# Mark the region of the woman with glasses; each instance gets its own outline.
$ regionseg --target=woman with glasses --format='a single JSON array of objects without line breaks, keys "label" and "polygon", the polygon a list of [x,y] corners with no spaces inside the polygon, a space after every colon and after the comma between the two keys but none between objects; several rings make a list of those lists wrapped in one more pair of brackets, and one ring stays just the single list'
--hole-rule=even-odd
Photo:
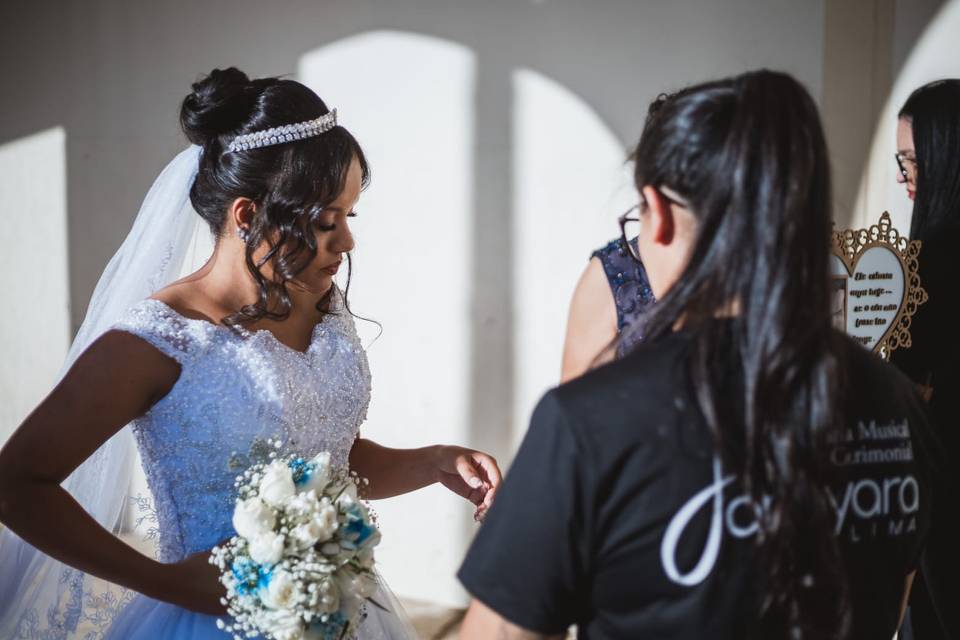
[{"label": "woman with glasses", "polygon": [[643,319],[643,340],[627,354],[545,394],[498,496],[458,575],[474,598],[460,636],[466,640],[561,638],[571,624],[589,640],[632,638],[816,640],[888,640],[895,633],[937,495],[926,472],[931,454],[923,404],[908,378],[833,327],[831,319],[829,253],[831,187],[828,156],[817,107],[805,89],[788,74],[760,71],[693,87],[656,101],[635,152],[635,184],[641,198],[638,248],[657,302]]},{"label": "woman with glasses", "polygon": [[894,156],[898,166],[897,182],[906,185],[907,195],[914,202],[916,198],[916,186],[917,166],[916,153],[913,147],[910,121],[901,119],[898,129],[898,147],[902,146],[902,150],[898,150]]},{"label": "woman with glasses", "polygon": [[565,382],[578,376],[595,366],[629,350],[640,338],[628,329],[636,326],[639,318],[654,302],[654,297],[644,268],[637,252],[637,237],[639,233],[638,206],[634,205],[619,218],[621,236],[593,253],[587,267],[579,280],[571,302],[562,363],[561,381]]},{"label": "woman with glasses", "polygon": [[[960,353],[957,331],[957,296],[960,279],[960,78],[929,83],[913,92],[899,113],[897,131],[898,182],[905,185],[908,195],[914,202],[910,237],[923,242],[919,257],[919,276],[930,298],[913,316],[911,328],[912,348],[893,351],[892,361],[921,387],[929,401],[931,415],[948,460],[954,460],[960,453]],[[957,509],[939,510],[934,520],[915,595],[911,601],[911,620],[916,640],[960,638],[960,610],[956,605],[956,580],[960,572],[960,520]],[[960,481],[955,472],[946,476],[948,494],[956,496],[960,490]],[[947,471],[956,466],[947,464]]]}]

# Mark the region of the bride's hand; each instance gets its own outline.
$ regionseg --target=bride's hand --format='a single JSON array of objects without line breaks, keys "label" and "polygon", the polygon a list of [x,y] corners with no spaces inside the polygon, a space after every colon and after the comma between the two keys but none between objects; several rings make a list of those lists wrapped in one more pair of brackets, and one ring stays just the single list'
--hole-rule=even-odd
[{"label": "bride's hand", "polygon": [[438,481],[450,490],[472,502],[476,507],[475,520],[482,520],[493,501],[497,490],[502,480],[502,475],[496,460],[488,454],[456,446],[440,446],[437,451],[437,467]]},{"label": "bride's hand", "polygon": [[217,567],[209,563],[210,551],[206,551],[193,554],[176,563],[171,565],[174,585],[173,598],[178,605],[196,612],[212,615],[223,615],[227,613],[225,605],[221,604],[220,599],[226,596],[226,588],[219,582],[220,571]]}]

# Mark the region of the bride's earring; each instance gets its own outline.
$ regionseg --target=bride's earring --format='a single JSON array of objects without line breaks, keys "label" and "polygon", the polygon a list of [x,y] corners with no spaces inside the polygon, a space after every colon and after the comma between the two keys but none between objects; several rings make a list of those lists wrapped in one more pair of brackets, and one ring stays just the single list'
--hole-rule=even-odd
[{"label": "bride's earring", "polygon": [[237,227],[236,233],[238,237],[242,242],[246,243],[249,237],[249,231],[243,227]]}]

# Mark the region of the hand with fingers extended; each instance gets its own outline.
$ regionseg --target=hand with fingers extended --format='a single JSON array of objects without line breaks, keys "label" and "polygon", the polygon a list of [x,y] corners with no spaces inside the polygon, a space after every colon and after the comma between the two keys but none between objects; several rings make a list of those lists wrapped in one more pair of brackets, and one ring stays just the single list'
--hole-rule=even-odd
[{"label": "hand with fingers extended", "polygon": [[497,490],[502,480],[502,474],[496,461],[492,456],[478,451],[456,446],[441,446],[436,449],[437,459],[436,466],[437,480],[450,490],[473,503],[477,507],[474,516],[476,521],[481,521],[492,504]]}]

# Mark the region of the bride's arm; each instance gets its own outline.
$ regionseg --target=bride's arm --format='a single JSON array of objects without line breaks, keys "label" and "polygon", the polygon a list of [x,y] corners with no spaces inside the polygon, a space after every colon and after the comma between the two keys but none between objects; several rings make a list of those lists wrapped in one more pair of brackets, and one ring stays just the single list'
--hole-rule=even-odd
[{"label": "bride's arm", "polygon": [[417,449],[394,449],[382,446],[370,440],[358,438],[350,453],[350,468],[368,482],[364,492],[366,498],[373,499],[387,498],[410,492],[438,482],[472,502],[483,510],[491,505],[494,494],[501,481],[501,472],[495,460],[488,454],[460,447],[436,445]]},{"label": "bride's arm", "polygon": [[184,571],[144,556],[102,527],[61,485],[71,472],[126,423],[145,412],[171,389],[180,374],[179,365],[137,337],[121,332],[109,332],[92,344],[50,394],[19,427],[0,452],[0,520],[24,540],[45,553],[75,568],[155,598],[195,608],[200,601],[209,609],[217,600],[199,592],[219,586],[204,580],[183,581]]}]

